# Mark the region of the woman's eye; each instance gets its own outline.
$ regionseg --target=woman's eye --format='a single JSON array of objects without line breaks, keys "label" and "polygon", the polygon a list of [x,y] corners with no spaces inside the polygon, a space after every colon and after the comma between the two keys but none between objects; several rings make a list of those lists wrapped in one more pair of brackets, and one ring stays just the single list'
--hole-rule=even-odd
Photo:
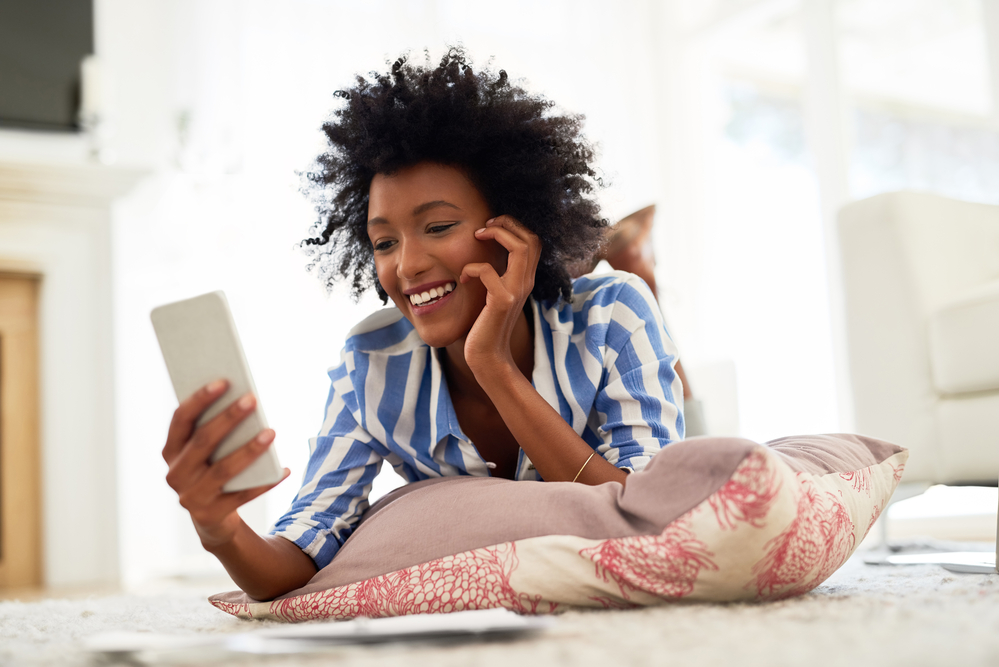
[{"label": "woman's eye", "polygon": [[428,229],[428,233],[440,233],[445,231],[449,229],[458,223],[439,223],[431,225]]},{"label": "woman's eye", "polygon": [[375,251],[383,251],[387,250],[392,247],[394,242],[390,240],[381,240],[373,242],[373,247]]}]

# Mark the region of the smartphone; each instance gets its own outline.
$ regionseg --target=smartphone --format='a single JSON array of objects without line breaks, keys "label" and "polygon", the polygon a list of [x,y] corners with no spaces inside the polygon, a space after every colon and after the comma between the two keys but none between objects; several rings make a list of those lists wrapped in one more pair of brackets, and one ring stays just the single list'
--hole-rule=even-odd
[{"label": "smartphone", "polygon": [[[205,385],[216,379],[229,380],[228,390],[204,412],[197,422],[198,427],[209,421],[245,393],[257,394],[227,301],[221,290],[192,298],[163,305],[153,309],[150,316],[178,401],[183,401]],[[223,490],[229,492],[275,483],[281,479],[283,472],[272,445],[245,470],[224,484]],[[268,426],[258,397],[256,410],[242,421],[219,443],[210,460],[218,460],[247,443]]]}]

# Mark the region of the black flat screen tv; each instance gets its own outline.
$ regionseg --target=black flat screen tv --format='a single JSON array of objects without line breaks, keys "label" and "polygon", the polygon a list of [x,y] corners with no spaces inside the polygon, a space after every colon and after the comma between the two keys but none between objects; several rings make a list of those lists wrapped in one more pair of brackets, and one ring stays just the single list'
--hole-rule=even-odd
[{"label": "black flat screen tv", "polygon": [[93,0],[0,0],[0,127],[63,131],[77,130],[81,89],[81,60],[93,52]]}]

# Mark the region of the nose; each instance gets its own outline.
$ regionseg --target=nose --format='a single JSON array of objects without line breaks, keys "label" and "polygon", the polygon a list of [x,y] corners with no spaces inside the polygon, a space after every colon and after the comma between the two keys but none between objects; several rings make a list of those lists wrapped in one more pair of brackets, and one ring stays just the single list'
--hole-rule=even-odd
[{"label": "nose", "polygon": [[430,268],[431,260],[423,244],[414,239],[405,239],[400,244],[396,271],[399,278],[406,280],[412,280]]}]

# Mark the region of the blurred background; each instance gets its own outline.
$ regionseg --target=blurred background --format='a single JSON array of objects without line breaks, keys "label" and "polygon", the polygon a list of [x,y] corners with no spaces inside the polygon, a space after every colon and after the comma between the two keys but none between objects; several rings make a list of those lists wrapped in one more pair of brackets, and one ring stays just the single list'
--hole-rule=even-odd
[{"label": "blurred background", "polygon": [[[649,204],[657,204],[655,240],[662,308],[712,432],[764,440],[795,433],[849,431],[853,426],[834,215],[848,201],[898,189],[918,189],[970,201],[999,204],[999,0],[509,0],[503,3],[424,0],[345,2],[334,0],[49,0],[31,3],[0,1],[0,113],[0,199],[22,194],[47,211],[53,232],[41,240],[1,219],[13,239],[0,244],[11,258],[1,269],[16,272],[23,243],[32,242],[41,278],[41,455],[44,573],[51,585],[217,573],[166,483],[160,453],[175,400],[147,314],[156,305],[221,288],[229,297],[280,457],[292,479],[245,509],[244,515],[260,531],[281,514],[295,491],[329,390],[326,369],[336,364],[348,328],[382,304],[370,297],[354,304],[342,290],[326,294],[296,246],[315,218],[297,176],[324,149],[319,127],[336,103],[332,94],[359,73],[385,69],[401,53],[436,62],[449,44],[463,44],[476,65],[506,70],[513,79],[585,118],[585,133],[598,146],[604,214],[612,221]],[[62,118],[43,117],[9,90],[44,57],[46,39],[76,52]],[[45,357],[57,333],[71,340],[77,327],[100,352]],[[95,243],[91,259],[58,290],[48,277],[80,258],[80,243]],[[93,307],[84,308],[72,298],[73,281],[92,281]],[[102,203],[88,200],[84,223],[72,211],[90,187],[108,193]],[[81,400],[92,422],[66,416]],[[46,7],[41,20],[23,17],[26,6]],[[37,193],[36,180],[53,189],[52,202]]]}]

